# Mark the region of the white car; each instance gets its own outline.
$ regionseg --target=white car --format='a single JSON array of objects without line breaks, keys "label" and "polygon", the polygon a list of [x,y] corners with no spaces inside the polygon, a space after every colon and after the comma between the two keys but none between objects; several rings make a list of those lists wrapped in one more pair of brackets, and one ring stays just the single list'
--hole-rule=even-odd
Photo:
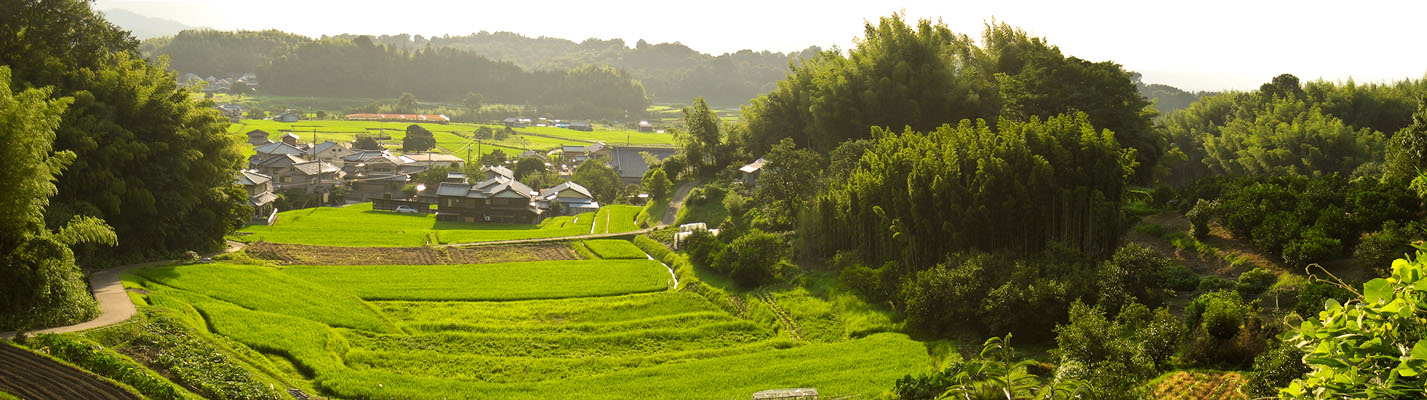
[{"label": "white car", "polygon": [[418,213],[418,211],[412,207],[404,205],[395,207],[395,211],[399,213]]}]

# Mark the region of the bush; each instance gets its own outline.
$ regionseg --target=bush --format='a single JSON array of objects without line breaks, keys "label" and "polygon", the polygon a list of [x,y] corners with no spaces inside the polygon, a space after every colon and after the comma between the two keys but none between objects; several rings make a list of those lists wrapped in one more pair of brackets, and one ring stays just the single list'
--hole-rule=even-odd
[{"label": "bush", "polygon": [[1406,257],[1413,249],[1409,242],[1412,229],[1400,225],[1392,220],[1382,225],[1382,230],[1364,236],[1355,249],[1353,255],[1360,265],[1380,269],[1391,264],[1393,260]]},{"label": "bush", "polygon": [[1224,290],[1233,289],[1236,287],[1235,282],[1218,276],[1207,276],[1200,279],[1196,290],[1201,293],[1206,293]]},{"label": "bush", "polygon": [[1264,292],[1277,281],[1277,277],[1273,272],[1266,269],[1256,267],[1241,274],[1235,284],[1235,290],[1246,299],[1256,297]]},{"label": "bush", "polygon": [[1201,240],[1207,237],[1209,232],[1209,223],[1213,216],[1217,207],[1217,202],[1210,202],[1203,199],[1198,199],[1190,210],[1186,213],[1186,217],[1190,220],[1191,226],[1190,235],[1197,240]]},{"label": "bush", "polygon": [[908,284],[903,285],[900,295],[909,328],[930,332],[941,332],[956,326],[963,326],[969,321],[976,321],[980,310],[979,304],[986,297],[987,291],[983,269],[977,260],[969,260],[956,266],[950,266],[939,264],[929,269],[918,272]]},{"label": "bush", "polygon": [[1354,297],[1352,293],[1341,287],[1331,284],[1319,282],[1308,285],[1299,291],[1296,305],[1294,311],[1305,319],[1317,317],[1318,313],[1324,310],[1325,301],[1330,298],[1338,300],[1340,303],[1348,300]]},{"label": "bush", "polygon": [[1067,296],[1067,288],[1065,283],[1046,278],[1042,278],[1028,283],[1010,281],[988,292],[984,301],[983,314],[980,318],[991,332],[1015,332],[1017,337],[1022,337],[1037,341],[1051,337],[1057,321],[1065,319],[1068,305],[1063,301]]},{"label": "bush", "polygon": [[1286,386],[1293,380],[1302,376],[1311,370],[1302,361],[1303,354],[1289,343],[1282,341],[1276,341],[1269,349],[1255,357],[1251,371],[1246,376],[1247,381],[1243,390],[1253,398],[1272,397],[1277,393],[1278,389]]},{"label": "bush", "polygon": [[706,230],[698,230],[693,232],[680,242],[680,249],[689,254],[694,264],[700,267],[709,268],[723,272],[728,272],[717,262],[724,249],[724,244],[717,239],[713,234]]},{"label": "bush", "polygon": [[1290,241],[1284,245],[1282,256],[1286,263],[1293,266],[1301,266],[1335,257],[1342,253],[1342,244],[1340,240],[1326,235],[1323,230],[1316,226],[1303,232],[1301,237]]},{"label": "bush", "polygon": [[49,236],[34,236],[26,239],[8,255],[9,259],[0,262],[0,330],[19,330],[63,325],[82,322],[99,315],[99,308],[69,247]]},{"label": "bush", "polygon": [[755,287],[769,282],[775,278],[782,267],[782,261],[789,252],[788,246],[780,236],[755,229],[740,237],[728,245],[721,259],[722,263],[729,266],[730,276],[739,284],[745,287]]},{"label": "bush", "polygon": [[1164,282],[1165,287],[1178,291],[1185,292],[1194,290],[1199,286],[1200,280],[1200,276],[1187,267],[1179,264],[1173,264],[1166,267],[1162,270],[1160,279]]},{"label": "bush", "polygon": [[1198,296],[1185,310],[1185,324],[1191,329],[1197,329],[1201,327],[1213,337],[1223,340],[1229,339],[1238,333],[1239,328],[1248,314],[1248,310],[1237,293],[1226,291],[1218,291]]}]

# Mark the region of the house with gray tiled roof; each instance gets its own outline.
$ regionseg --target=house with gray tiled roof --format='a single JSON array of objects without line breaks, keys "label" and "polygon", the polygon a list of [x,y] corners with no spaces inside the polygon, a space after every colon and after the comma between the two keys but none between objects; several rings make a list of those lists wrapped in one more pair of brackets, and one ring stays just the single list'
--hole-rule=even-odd
[{"label": "house with gray tiled roof", "polygon": [[542,216],[542,210],[534,204],[535,197],[538,193],[526,185],[512,179],[498,177],[471,184],[442,182],[437,189],[438,205],[437,219],[441,221],[474,222],[538,223]]},{"label": "house with gray tiled roof", "polygon": [[239,170],[235,178],[235,183],[244,187],[248,195],[248,205],[255,209],[251,218],[254,223],[265,223],[275,210],[274,205],[277,196],[273,193],[274,189],[271,177],[252,170]]},{"label": "house with gray tiled roof", "polygon": [[554,214],[563,215],[574,215],[586,212],[593,212],[598,211],[600,205],[596,202],[588,189],[574,182],[568,181],[556,186],[541,190],[536,200],[537,206],[549,213],[558,202],[559,212]]}]

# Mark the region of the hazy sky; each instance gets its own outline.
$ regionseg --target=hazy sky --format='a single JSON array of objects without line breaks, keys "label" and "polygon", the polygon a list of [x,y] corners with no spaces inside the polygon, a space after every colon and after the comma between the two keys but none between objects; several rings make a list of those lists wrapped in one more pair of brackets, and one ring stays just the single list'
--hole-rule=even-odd
[{"label": "hazy sky", "polygon": [[1168,84],[1190,90],[1251,89],[1281,73],[1292,73],[1303,79],[1374,81],[1420,78],[1427,74],[1427,51],[1423,51],[1421,17],[1427,14],[1427,1],[1305,1],[1209,0],[1170,2],[1142,1],[965,1],[953,0],[825,1],[725,0],[705,2],[676,1],[390,0],[163,0],[157,1],[97,0],[97,9],[121,8],[190,25],[226,29],[279,29],[311,36],[342,33],[381,34],[462,35],[480,31],[510,31],[529,36],[553,36],[578,41],[588,38],[622,38],[631,45],[641,38],[650,42],[680,42],[698,51],[717,54],[746,48],[787,52],[812,46],[850,48],[866,22],[902,10],[911,18],[941,19],[954,31],[978,37],[984,22],[994,18],[1046,38],[1068,54],[1093,61],[1112,60],[1143,74],[1146,82]]}]

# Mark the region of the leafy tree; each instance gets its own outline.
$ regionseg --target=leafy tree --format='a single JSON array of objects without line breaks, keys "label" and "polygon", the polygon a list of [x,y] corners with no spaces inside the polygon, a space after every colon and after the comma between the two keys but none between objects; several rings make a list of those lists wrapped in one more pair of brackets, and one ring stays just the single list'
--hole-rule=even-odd
[{"label": "leafy tree", "polygon": [[1406,182],[1417,177],[1419,172],[1427,169],[1427,96],[1420,100],[1417,112],[1412,116],[1412,124],[1395,134],[1387,145],[1386,158],[1383,179],[1388,181],[1399,182]]},{"label": "leafy tree", "polygon": [[469,92],[465,97],[463,104],[465,107],[473,112],[480,112],[485,97],[480,94],[475,92]]},{"label": "leafy tree", "polygon": [[821,189],[818,183],[825,169],[825,162],[821,155],[809,149],[798,149],[791,138],[786,138],[769,150],[764,158],[768,161],[760,174],[755,191],[755,196],[767,209],[764,215],[774,222],[775,227],[791,228],[795,221],[797,210],[802,209],[806,201]]},{"label": "leafy tree", "polygon": [[435,143],[434,134],[425,128],[415,124],[411,124],[406,129],[406,134],[403,138],[403,151],[424,151],[429,150],[435,147]]},{"label": "leafy tree", "polygon": [[546,170],[545,161],[537,157],[526,157],[518,161],[514,167],[513,172],[514,177],[517,181],[526,182],[527,177],[534,173],[543,172]]},{"label": "leafy tree", "polygon": [[433,166],[420,172],[413,177],[411,181],[413,185],[424,185],[425,193],[430,194],[434,194],[437,187],[446,180],[448,173],[452,171],[447,166]]},{"label": "leafy tree", "polygon": [[91,296],[71,249],[85,243],[116,245],[117,238],[113,230],[101,219],[85,216],[74,217],[57,231],[46,230],[45,219],[49,199],[58,192],[54,181],[75,158],[74,152],[54,149],[56,130],[61,124],[61,115],[71,102],[70,98],[50,99],[50,89],[28,89],[16,94],[11,90],[12,78],[10,67],[0,65],[0,149],[6,153],[0,162],[0,184],[7,188],[0,196],[0,255],[0,318],[0,328],[5,330],[58,325],[83,321],[98,314],[97,302]]},{"label": "leafy tree", "polygon": [[644,188],[649,194],[652,201],[658,201],[668,195],[672,182],[667,178],[667,174],[661,169],[656,168],[648,170],[642,180]]},{"label": "leafy tree", "polygon": [[102,264],[166,256],[188,249],[213,250],[221,247],[223,235],[232,228],[229,218],[244,200],[231,197],[232,175],[243,159],[236,138],[226,133],[227,121],[211,104],[205,105],[177,86],[177,78],[162,65],[153,65],[136,57],[136,43],[122,30],[108,23],[83,0],[57,0],[7,7],[7,18],[0,19],[0,37],[16,40],[0,40],[0,65],[11,65],[16,84],[31,87],[53,86],[55,96],[74,97],[57,130],[55,149],[75,152],[75,164],[56,182],[57,192],[46,215],[46,226],[55,229],[80,216],[100,217],[113,227],[124,246],[80,249],[76,255],[86,264]]},{"label": "leafy tree", "polygon": [[598,161],[591,160],[581,163],[574,171],[571,180],[589,189],[596,202],[609,203],[617,199],[618,192],[621,187],[620,179],[616,172],[611,168]]},{"label": "leafy tree", "polygon": [[1110,259],[1104,263],[1099,272],[1099,288],[1100,298],[1099,305],[1108,313],[1118,313],[1124,304],[1137,303],[1158,307],[1172,294],[1166,292],[1167,284],[1161,279],[1169,265],[1169,261],[1155,254],[1152,250],[1137,244],[1129,244],[1119,248]]},{"label": "leafy tree", "polygon": [[1184,328],[1165,307],[1154,311],[1134,302],[1127,305],[1112,320],[1098,307],[1090,307],[1076,300],[1070,307],[1069,323],[1056,328],[1057,355],[1062,362],[1056,376],[1084,380],[1097,394],[1096,398],[1136,398],[1136,392],[1142,390],[1140,383],[1171,367],[1170,362],[1184,333]]},{"label": "leafy tree", "polygon": [[790,252],[788,246],[780,236],[754,229],[745,234],[740,236],[728,244],[721,257],[721,261],[728,265],[731,278],[741,286],[750,288],[759,286],[768,283],[778,276],[782,261]]},{"label": "leafy tree", "polygon": [[420,106],[415,96],[409,92],[407,93],[403,93],[396,102],[396,106],[395,113],[407,114],[418,113]]},{"label": "leafy tree", "polygon": [[709,108],[703,98],[695,98],[692,106],[683,109],[684,121],[684,129],[675,132],[675,139],[679,144],[681,152],[695,173],[702,175],[712,171],[710,163],[716,151],[716,147],[721,143],[720,120]]},{"label": "leafy tree", "polygon": [[353,146],[355,149],[364,150],[380,150],[384,148],[372,135],[359,134],[355,138]]},{"label": "leafy tree", "polygon": [[479,162],[482,165],[492,166],[505,164],[507,160],[507,156],[503,150],[496,149],[481,156]]}]

